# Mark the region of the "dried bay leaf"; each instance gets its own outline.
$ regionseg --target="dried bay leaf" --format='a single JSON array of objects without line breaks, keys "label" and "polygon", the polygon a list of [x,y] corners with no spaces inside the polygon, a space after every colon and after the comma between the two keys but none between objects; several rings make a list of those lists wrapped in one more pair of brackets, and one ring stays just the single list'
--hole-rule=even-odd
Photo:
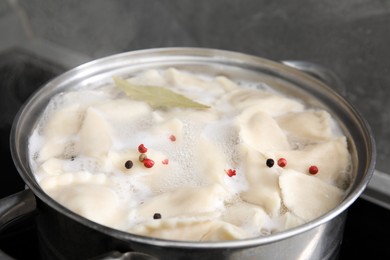
[{"label": "dried bay leaf", "polygon": [[117,87],[123,91],[130,97],[134,99],[139,101],[143,101],[147,103],[151,106],[155,108],[162,107],[169,107],[167,108],[176,107],[202,109],[210,108],[209,106],[201,104],[190,99],[181,94],[175,92],[163,87],[153,86],[144,86],[136,85],[130,82],[119,77],[113,77],[114,82]]}]

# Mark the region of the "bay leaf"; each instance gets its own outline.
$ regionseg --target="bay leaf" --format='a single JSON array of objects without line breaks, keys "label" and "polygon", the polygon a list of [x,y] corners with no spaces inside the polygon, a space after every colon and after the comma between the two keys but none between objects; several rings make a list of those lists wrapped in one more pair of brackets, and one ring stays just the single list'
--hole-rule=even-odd
[{"label": "bay leaf", "polygon": [[113,77],[114,82],[116,86],[127,94],[131,98],[139,101],[143,101],[147,103],[151,106],[155,108],[168,107],[166,108],[177,107],[188,108],[201,109],[205,109],[210,107],[202,104],[192,100],[181,94],[175,92],[169,89],[164,87],[154,86],[149,86],[137,85],[130,82],[119,77]]}]

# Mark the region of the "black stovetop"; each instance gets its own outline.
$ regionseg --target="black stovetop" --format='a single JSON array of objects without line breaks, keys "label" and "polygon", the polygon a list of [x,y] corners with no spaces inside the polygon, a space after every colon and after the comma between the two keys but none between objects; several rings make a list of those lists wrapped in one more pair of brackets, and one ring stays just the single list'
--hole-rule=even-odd
[{"label": "black stovetop", "polygon": [[[18,110],[32,92],[47,81],[65,70],[60,67],[42,60],[20,50],[15,50],[0,54],[0,112],[0,142],[2,170],[0,185],[0,199],[24,189],[24,183],[15,169],[9,150],[9,136],[12,122]],[[382,207],[359,198],[348,210],[344,236],[339,256],[339,260],[362,259],[362,255],[369,255],[371,259],[390,259],[390,244],[387,236],[390,232],[390,211]],[[32,215],[1,233],[0,238],[0,250],[12,258],[18,259],[40,259],[34,216]]]}]

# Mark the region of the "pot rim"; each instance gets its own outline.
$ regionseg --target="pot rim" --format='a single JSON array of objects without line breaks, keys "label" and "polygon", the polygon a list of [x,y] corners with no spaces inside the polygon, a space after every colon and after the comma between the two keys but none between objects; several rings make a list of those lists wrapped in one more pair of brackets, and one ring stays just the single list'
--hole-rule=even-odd
[{"label": "pot rim", "polygon": [[[366,187],[374,171],[376,154],[375,143],[370,127],[360,113],[347,101],[324,83],[298,70],[278,62],[251,55],[238,52],[217,49],[185,47],[170,47],[168,48],[155,48],[132,51],[116,54],[94,60],[78,66],[56,77],[34,92],[24,104],[15,117],[10,134],[10,142],[11,154],[15,165],[22,179],[38,198],[59,212],[76,221],[86,226],[122,240],[167,247],[200,249],[204,248],[211,249],[246,247],[266,244],[285,239],[303,233],[329,221],[347,209],[360,195]],[[21,140],[21,126],[28,116],[28,110],[36,101],[38,97],[50,89],[71,79],[78,80],[85,77],[85,70],[94,72],[97,66],[111,62],[119,62],[130,59],[149,61],[156,54],[162,55],[162,58],[174,58],[187,57],[204,58],[214,61],[222,61],[228,64],[243,66],[259,66],[295,77],[309,84],[315,85],[343,106],[342,110],[346,110],[353,116],[364,142],[365,153],[364,171],[363,176],[359,183],[353,182],[347,196],[338,206],[318,218],[299,226],[266,236],[240,240],[207,242],[184,241],[160,239],[133,234],[108,227],[94,222],[78,215],[58,203],[44,192],[36,181],[33,175],[29,170],[28,162],[23,160],[23,151],[18,150]]]}]

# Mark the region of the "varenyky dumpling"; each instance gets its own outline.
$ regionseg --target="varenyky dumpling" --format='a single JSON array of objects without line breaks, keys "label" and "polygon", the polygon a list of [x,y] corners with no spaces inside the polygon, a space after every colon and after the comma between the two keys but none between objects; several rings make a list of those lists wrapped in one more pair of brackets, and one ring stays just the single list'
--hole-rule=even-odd
[{"label": "varenyky dumpling", "polygon": [[314,219],[326,213],[338,205],[344,196],[344,191],[317,178],[292,170],[285,170],[281,175],[279,179],[279,183],[281,190],[282,197],[284,205],[293,213],[304,220],[307,221]]},{"label": "varenyky dumpling", "polygon": [[349,172],[351,167],[350,162],[351,159],[348,151],[346,139],[344,136],[336,139],[305,146],[302,150],[294,150],[275,152],[273,157],[278,158],[284,157],[288,162],[288,168],[304,173],[308,173],[309,166],[315,165],[319,168],[319,173],[312,177],[321,179],[326,182],[337,186],[337,187],[345,189],[350,180]]},{"label": "varenyky dumpling", "polygon": [[136,234],[164,239],[170,239],[173,237],[178,240],[191,241],[199,241],[206,240],[204,241],[219,240],[227,240],[238,239],[246,237],[243,233],[246,232],[234,226],[214,219],[210,219],[203,217],[196,217],[188,216],[186,217],[176,217],[152,220],[133,227],[129,231]]},{"label": "varenyky dumpling", "polygon": [[250,88],[239,88],[241,89],[234,90],[223,96],[220,102],[223,102],[225,106],[230,106],[237,111],[242,111],[248,108],[252,108],[256,107],[257,112],[262,112],[271,116],[277,116],[285,114],[285,113],[302,111],[305,107],[301,103],[295,100],[280,96],[275,94],[268,91]]},{"label": "varenyky dumpling", "polygon": [[242,114],[237,117],[237,124],[240,129],[239,135],[243,142],[250,146],[259,151],[265,151],[286,150],[291,149],[286,136],[283,131],[272,117],[262,112],[258,112],[252,108],[250,108],[243,111]]},{"label": "varenyky dumpling", "polygon": [[219,221],[215,221],[212,227],[208,230],[206,234],[202,236],[201,241],[222,241],[231,240],[244,239],[248,237],[252,236],[252,234],[246,230],[237,226],[231,224],[226,222]]},{"label": "varenyky dumpling", "polygon": [[100,92],[84,90],[76,94],[74,92],[62,93],[52,99],[44,113],[41,121],[38,127],[38,132],[41,132],[45,136],[37,159],[41,162],[53,157],[63,158],[71,156],[78,153],[78,146],[75,141],[78,139],[77,135],[82,125],[85,116],[85,112],[88,107],[94,104],[104,101],[107,97],[106,95]]},{"label": "varenyky dumpling", "polygon": [[308,110],[309,111],[304,111],[289,113],[276,118],[278,125],[285,131],[295,139],[299,138],[298,141],[315,142],[333,139],[332,128],[332,123],[331,118],[328,112],[321,110],[322,111]]},{"label": "varenyky dumpling", "polygon": [[108,224],[111,226],[121,229],[126,216],[125,213],[121,207],[118,197],[115,193],[110,185],[110,182],[104,174],[97,174],[93,175],[85,172],[75,172],[73,173],[65,173],[61,175],[51,176],[42,180],[40,184],[51,197],[66,207],[84,217],[101,224]]},{"label": "varenyky dumpling", "polygon": [[166,70],[165,74],[169,81],[169,82],[173,89],[177,88],[179,90],[185,88],[185,91],[191,91],[194,98],[200,97],[207,98],[208,95],[204,95],[205,90],[210,96],[210,97],[217,96],[221,95],[225,93],[225,89],[220,87],[222,86],[214,80],[206,81],[201,78],[196,77],[192,77],[188,72],[181,71],[173,68],[169,68],[171,69]]},{"label": "varenyky dumpling", "polygon": [[219,185],[210,185],[212,186],[200,187],[181,187],[149,198],[139,205],[136,211],[137,218],[144,218],[148,219],[152,218],[154,213],[158,212],[164,217],[174,217],[182,215],[190,215],[195,216],[200,213],[212,212],[219,209],[217,207],[223,207],[223,201],[228,195],[225,189]]},{"label": "varenyky dumpling", "polygon": [[78,104],[73,105],[69,106],[55,112],[51,116],[47,121],[45,127],[43,131],[46,138],[39,153],[39,160],[42,161],[54,157],[58,157],[63,155],[66,146],[70,144],[69,137],[75,135],[79,130],[81,126],[83,112],[83,108]]},{"label": "varenyky dumpling", "polygon": [[[113,84],[77,86],[68,92],[61,93],[52,99],[29,140],[30,164],[37,181],[45,192],[55,200],[72,211],[97,223],[139,235],[164,239],[194,241],[219,241],[244,239],[272,234],[296,227],[327,213],[341,202],[353,178],[351,158],[347,139],[330,113],[322,109],[307,107],[300,100],[286,96],[274,90],[264,82],[235,81],[229,78],[229,73],[217,72],[214,77],[196,74],[173,68],[129,72],[126,79],[139,89],[152,86],[169,89],[176,99],[180,94],[210,108],[168,107],[154,108],[142,100],[133,98],[135,89],[126,93]],[[144,99],[168,99],[173,97],[143,92]],[[319,171],[314,173],[309,170],[311,166],[316,166]]]},{"label": "varenyky dumpling", "polygon": [[251,203],[240,201],[227,206],[221,217],[222,220],[229,223],[239,227],[244,226],[249,227],[248,230],[253,232],[253,234],[258,233],[261,229],[265,227],[270,220],[270,216],[266,213],[263,207],[258,206]]},{"label": "varenyky dumpling", "polygon": [[279,187],[278,176],[276,167],[272,168],[267,167],[264,162],[265,160],[264,155],[257,151],[249,148],[246,156],[245,165],[245,176],[248,184],[248,188],[240,194],[241,198],[245,201],[252,204],[262,207],[270,216],[276,216],[279,214],[281,205],[281,199]]},{"label": "varenyky dumpling", "polygon": [[94,108],[90,107],[86,111],[82,125],[79,133],[80,137],[79,147],[81,155],[96,157],[105,156],[108,152],[112,144],[112,129],[101,113]]}]

